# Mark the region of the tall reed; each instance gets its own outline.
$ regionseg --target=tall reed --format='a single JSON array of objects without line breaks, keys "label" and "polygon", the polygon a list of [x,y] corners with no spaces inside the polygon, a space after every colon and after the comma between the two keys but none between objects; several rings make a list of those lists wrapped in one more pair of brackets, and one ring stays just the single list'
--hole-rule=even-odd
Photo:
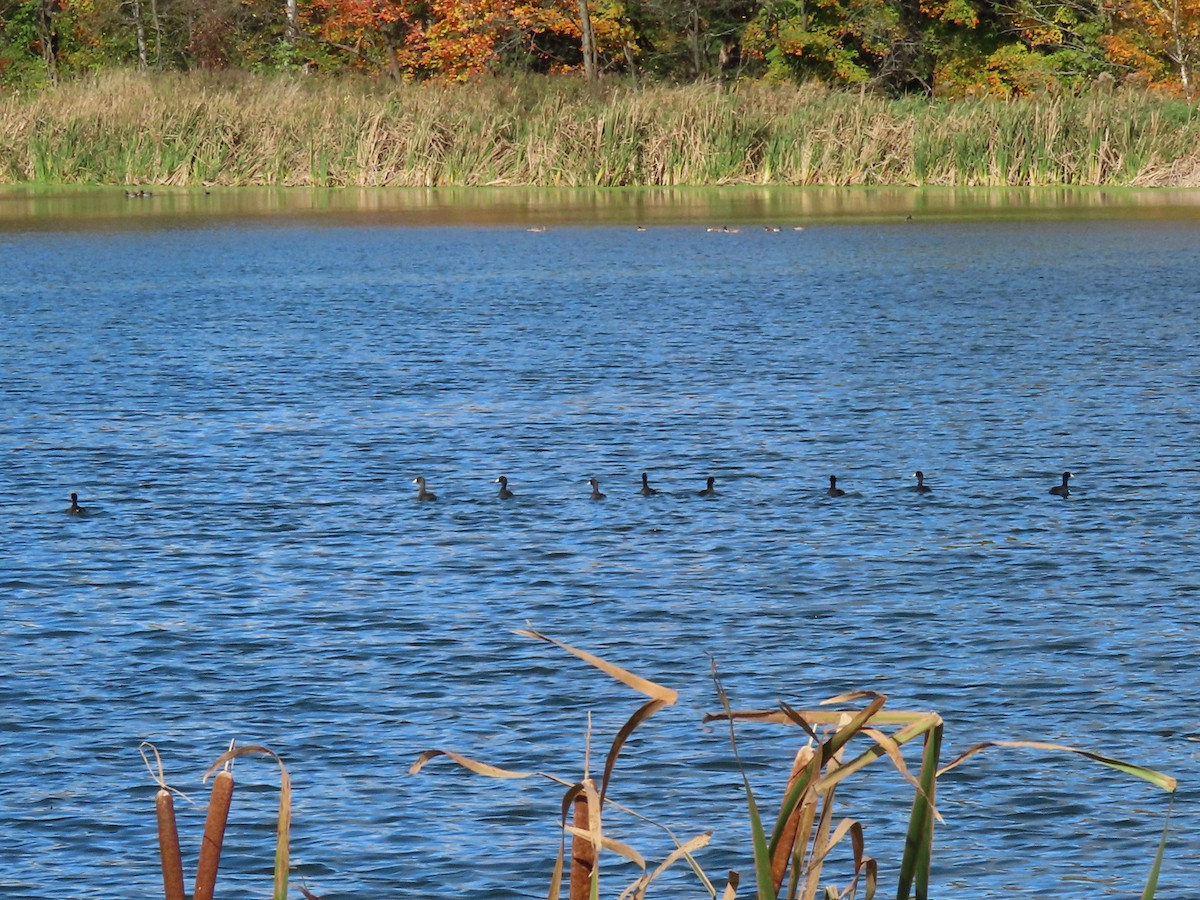
[{"label": "tall reed", "polygon": [[[973,746],[939,768],[944,725],[936,712],[885,711],[886,696],[870,691],[854,692],[825,700],[822,705],[866,702],[859,708],[850,707],[798,710],[781,701],[775,709],[734,711],[713,664],[713,677],[722,709],[704,720],[727,722],[735,762],[741,773],[751,828],[757,900],[816,900],[817,896],[854,898],[861,884],[868,900],[877,892],[878,863],[865,852],[864,824],[852,818],[834,819],[836,789],[877,760],[887,760],[913,789],[912,808],[898,871],[897,900],[928,900],[930,876],[938,780],[977,753],[997,746],[1073,754],[1146,781],[1174,795],[1176,779],[1144,767],[1084,749],[1040,741],[991,741]],[[605,804],[631,813],[607,795],[616,760],[630,734],[657,711],[677,701],[678,693],[529,628],[515,633],[548,642],[585,661],[649,698],[626,722],[611,744],[599,790],[588,775],[576,783],[544,772],[521,772],[498,768],[449,750],[425,750],[409,770],[414,775],[432,760],[444,755],[472,773],[495,778],[525,778],[539,776],[568,787],[562,802],[561,830],[573,838],[569,900],[599,900],[600,850],[614,851],[637,864],[643,873],[618,896],[642,900],[655,879],[678,858],[686,858],[709,896],[715,900],[717,890],[691,854],[708,843],[710,832],[683,844],[674,838],[676,850],[651,873],[637,850],[616,840],[601,822]],[[795,758],[773,830],[767,829],[739,751],[734,723],[766,723],[801,729],[806,741]],[[848,837],[853,865],[852,881],[843,888],[823,883],[823,866],[833,850]],[[1142,899],[1153,900],[1168,833],[1165,826]],[[564,865],[564,849],[561,844],[547,896],[559,899]],[[921,745],[920,766],[914,775],[902,751],[907,745]],[[736,897],[738,876],[732,871],[722,900]],[[568,810],[575,810],[574,825],[567,825]]]},{"label": "tall reed", "polygon": [[[231,743],[230,749],[219,757],[204,775],[204,780],[215,774],[197,865],[193,900],[211,900],[215,896],[220,859],[234,788],[231,764],[238,757],[249,755],[266,756],[275,760],[280,770],[280,798],[276,824],[276,837],[273,900],[286,900],[288,892],[291,809],[291,786],[289,774],[282,760],[269,748],[257,745],[238,747]],[[165,900],[184,900],[183,872],[179,839],[170,790],[167,786],[158,752],[152,744],[144,742],[139,749],[146,764],[159,786],[156,798],[156,809]],[[147,747],[154,754],[157,765],[157,773],[146,755]]]},{"label": "tall reed", "polygon": [[478,81],[466,85],[392,84],[346,78],[115,73],[30,94],[0,97],[0,182],[192,185],[425,186],[486,184],[568,186],[765,184],[1026,186],[1071,185],[1200,186],[1200,108],[1133,90],[1079,96],[1053,95],[1024,100],[896,101],[811,87],[745,84],[733,89],[712,84],[639,88],[617,82],[595,91],[569,78]]}]

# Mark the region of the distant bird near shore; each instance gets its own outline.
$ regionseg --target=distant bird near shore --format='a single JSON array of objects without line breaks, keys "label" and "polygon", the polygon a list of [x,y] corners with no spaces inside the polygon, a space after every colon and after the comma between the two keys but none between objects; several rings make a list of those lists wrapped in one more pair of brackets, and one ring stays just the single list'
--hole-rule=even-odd
[{"label": "distant bird near shore", "polygon": [[605,499],[606,495],[599,490],[599,483],[595,478],[591,478],[588,482],[592,489],[590,499],[597,500]]},{"label": "distant bird near shore", "polygon": [[1062,483],[1051,488],[1049,492],[1052,495],[1060,496],[1065,498],[1069,496],[1070,492],[1068,485],[1069,479],[1073,477],[1072,473],[1068,471],[1062,473]]},{"label": "distant bird near shore", "polygon": [[641,475],[642,485],[639,493],[644,496],[650,496],[657,493],[656,489],[649,486],[648,479],[648,474],[644,471]]},{"label": "distant bird near shore", "polygon": [[495,483],[497,483],[501,485],[497,496],[501,499],[510,499],[515,495],[508,487],[508,479],[502,475],[497,478]]},{"label": "distant bird near shore", "polygon": [[75,491],[70,494],[71,505],[68,511],[69,514],[82,516],[87,514],[87,509],[78,503],[78,495]]},{"label": "distant bird near shore", "polygon": [[932,492],[932,488],[929,486],[924,484],[924,473],[919,470],[913,473],[913,475],[917,480],[917,484],[914,489],[917,493],[928,493]]},{"label": "distant bird near shore", "polygon": [[833,475],[829,476],[830,485],[827,494],[830,497],[840,497],[844,496],[846,492],[842,489],[837,487],[837,477]]},{"label": "distant bird near shore", "polygon": [[418,490],[417,499],[420,501],[435,501],[437,498],[436,494],[427,490],[426,485],[426,479],[422,476],[417,476],[412,482],[418,485]]},{"label": "distant bird near shore", "polygon": [[707,479],[706,487],[698,492],[698,496],[716,496],[715,485],[715,478],[710,475]]}]

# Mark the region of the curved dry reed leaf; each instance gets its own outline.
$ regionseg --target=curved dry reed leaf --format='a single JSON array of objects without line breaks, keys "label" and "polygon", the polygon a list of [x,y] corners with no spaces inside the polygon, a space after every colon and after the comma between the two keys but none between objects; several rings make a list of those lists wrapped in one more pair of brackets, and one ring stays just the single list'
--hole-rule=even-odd
[{"label": "curved dry reed leaf", "polygon": [[[615,801],[606,797],[605,804],[647,824],[664,831],[677,849],[685,846],[669,827]],[[717,890],[703,870],[689,852],[684,855],[692,871],[710,897],[715,899],[717,895]]]},{"label": "curved dry reed leaf", "polygon": [[852,735],[857,732],[868,722],[874,719],[877,714],[881,711],[886,701],[886,696],[879,694],[871,694],[872,700],[863,709],[856,712],[848,712],[845,719],[838,723],[839,732],[847,731]]},{"label": "curved dry reed leaf", "polygon": [[864,859],[865,843],[865,839],[862,824],[855,821],[850,829],[853,858],[856,870],[860,868]]},{"label": "curved dry reed leaf", "polygon": [[858,690],[842,694],[820,701],[818,705],[826,706],[838,703],[847,703],[856,701],[862,699],[870,698],[874,701],[878,701],[878,706],[885,705],[887,696],[874,691],[864,690]]},{"label": "curved dry reed leaf", "polygon": [[422,752],[409,770],[409,775],[415,775],[431,760],[439,756],[446,756],[470,771],[483,776],[494,778],[512,778],[516,779],[532,777],[544,773],[534,772],[520,772],[508,770],[486,764],[454,752],[444,750],[433,749]]},{"label": "curved dry reed leaf", "polygon": [[580,782],[570,786],[564,795],[561,806],[561,825],[566,828],[566,822],[573,806],[574,801],[578,794],[584,791],[584,784]]},{"label": "curved dry reed leaf", "polygon": [[816,825],[816,829],[810,841],[808,859],[804,869],[800,874],[806,881],[802,896],[807,900],[815,898],[820,886],[820,876],[824,861],[829,852],[840,838],[831,841],[830,834],[834,805],[835,790],[831,789],[825,796]]},{"label": "curved dry reed leaf", "polygon": [[563,649],[599,669],[629,687],[649,697],[662,701],[667,705],[673,705],[678,699],[678,692],[662,686],[629,672],[594,655],[566,644],[532,629],[519,629],[513,633],[550,643]]},{"label": "curved dry reed leaf", "polygon": [[822,847],[814,849],[814,853],[809,863],[810,868],[815,867],[819,868],[828,855],[845,837],[849,833],[857,826],[861,836],[861,824],[855,819],[843,819],[832,833],[825,840]]},{"label": "curved dry reed leaf", "polygon": [[[644,870],[646,866],[644,858],[635,849],[624,843],[600,834],[598,841],[601,848],[615,852],[634,863]],[[565,833],[588,840],[593,838],[593,832],[589,830],[582,830],[569,825],[565,827]]]},{"label": "curved dry reed leaf", "polygon": [[602,803],[606,794],[616,762],[621,749],[631,733],[643,722],[667,704],[662,699],[651,699],[641,706],[622,727],[614,738],[607,756],[600,789],[600,798]]},{"label": "curved dry reed leaf", "polygon": [[734,710],[730,709],[711,713],[706,713],[702,719],[703,725],[715,721],[760,721],[778,724],[796,724],[785,714],[780,709],[758,710]]},{"label": "curved dry reed leaf", "polygon": [[624,889],[618,896],[617,900],[644,900],[645,894],[648,884],[648,874],[644,873]]},{"label": "curved dry reed leaf", "polygon": [[866,886],[864,889],[865,900],[873,900],[877,890],[878,870],[878,862],[872,857],[867,857],[864,861],[864,870],[866,874]]},{"label": "curved dry reed leaf", "polygon": [[[731,718],[736,721],[761,722],[776,724],[797,724],[780,709],[769,709],[707,713],[703,718],[702,722],[723,721]],[[875,725],[907,725],[915,721],[937,715],[933,713],[912,711],[881,711],[875,714],[873,721]],[[836,725],[843,713],[839,711],[805,709],[800,711],[807,722],[811,724],[821,724]]]},{"label": "curved dry reed leaf", "polygon": [[[885,750],[876,743],[862,752],[852,760],[845,763],[838,769],[825,775],[817,784],[817,789],[823,791],[843,780],[885,754]],[[909,713],[905,726],[890,736],[893,742],[902,745],[939,727],[942,723],[941,717],[933,713]]]},{"label": "curved dry reed leaf", "polygon": [[617,900],[643,900],[650,884],[673,864],[683,857],[690,857],[693,852],[710,844],[712,832],[707,832],[699,835],[684,844],[679,844],[672,853],[651,872],[645,872],[623,890]]},{"label": "curved dry reed leaf", "polygon": [[680,859],[689,856],[696,851],[708,845],[712,841],[713,832],[709,831],[696,836],[678,847],[670,854],[650,873],[647,884],[651,883],[671,866]]},{"label": "curved dry reed leaf", "polygon": [[565,860],[565,831],[563,837],[560,842],[560,846],[553,871],[549,887],[548,900],[560,900],[561,894],[561,885],[563,877]]},{"label": "curved dry reed leaf", "polygon": [[815,730],[808,722],[801,713],[783,701],[779,701],[779,705],[781,710],[788,720],[802,728],[812,741],[821,741]]},{"label": "curved dry reed leaf", "polygon": [[602,807],[600,797],[594,782],[591,778],[585,777],[582,782],[585,797],[587,802],[588,820],[588,827],[587,832],[593,848],[598,853],[603,839],[602,816]]},{"label": "curved dry reed leaf", "polygon": [[897,770],[903,777],[919,791],[921,791],[921,787],[917,778],[910,773],[901,752],[899,745],[889,736],[877,729],[864,727],[861,733],[871,738],[882,748]]},{"label": "curved dry reed leaf", "polygon": [[856,896],[858,883],[865,873],[866,883],[865,891],[866,900],[870,900],[874,897],[877,874],[877,865],[875,860],[865,854],[865,844],[863,830],[861,824],[855,822],[850,831],[854,864],[854,874],[852,880],[845,890],[844,895],[852,898]]},{"label": "curved dry reed leaf", "polygon": [[983,750],[992,747],[1029,748],[1073,753],[1146,781],[1162,789],[1172,793],[1176,790],[1177,782],[1175,778],[1141,766],[1091,751],[1067,745],[1034,741],[986,741],[969,748],[945,766],[938,770],[938,778],[955,768],[970,757]]}]

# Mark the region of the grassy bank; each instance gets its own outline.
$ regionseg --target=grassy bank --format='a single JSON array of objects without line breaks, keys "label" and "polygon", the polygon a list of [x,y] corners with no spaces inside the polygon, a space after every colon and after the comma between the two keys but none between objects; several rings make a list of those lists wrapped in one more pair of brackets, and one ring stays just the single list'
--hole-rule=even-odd
[{"label": "grassy bank", "polygon": [[347,79],[115,74],[22,96],[0,96],[0,182],[25,183],[420,186],[495,184],[566,186],[753,184],[838,185],[1093,185],[1200,186],[1200,108],[1135,91],[1017,101],[895,101],[810,88],[752,86],[730,91],[711,85],[645,88],[613,86],[593,95],[577,80],[486,81],[463,86],[395,85]]}]

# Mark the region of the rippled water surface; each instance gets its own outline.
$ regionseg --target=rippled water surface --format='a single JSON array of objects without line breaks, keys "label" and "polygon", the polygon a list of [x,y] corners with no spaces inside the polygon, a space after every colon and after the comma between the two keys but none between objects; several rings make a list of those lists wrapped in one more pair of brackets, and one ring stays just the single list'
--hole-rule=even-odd
[{"label": "rippled water surface", "polygon": [[[1194,221],[904,222],[715,234],[695,225],[575,227],[253,227],[0,235],[0,737],[0,896],[17,898],[148,897],[159,891],[152,783],[136,751],[143,739],[159,746],[170,782],[203,804],[200,774],[232,739],[271,746],[295,776],[294,876],[322,897],[542,897],[555,851],[559,789],[546,781],[488,782],[438,760],[414,778],[406,770],[424,748],[450,748],[502,765],[578,778],[591,709],[595,768],[638,697],[560,650],[512,633],[525,623],[679,690],[681,700],[639,729],[620,760],[611,795],[685,836],[715,830],[699,861],[721,886],[730,867],[752,881],[744,800],[726,732],[700,720],[718,706],[709,670],[715,659],[735,706],[808,705],[853,688],[886,692],[892,709],[936,710],[946,718],[946,758],[985,738],[1031,738],[1083,745],[1167,771],[1181,780],[1159,897],[1195,898],[1200,848],[1197,669],[1200,581],[1199,229]],[[978,757],[942,781],[934,876],[937,897],[1130,897],[1142,890],[1168,802],[1155,788],[1077,759],[1011,749]],[[277,776],[270,764],[242,761],[218,895],[227,898],[268,896]],[[912,789],[882,768],[841,800],[862,821],[890,895]],[[799,732],[745,725],[740,748],[762,804],[776,804]],[[655,861],[671,850],[663,832],[613,814],[608,826]],[[178,801],[186,865],[193,866],[204,809]],[[702,897],[696,878],[679,866],[657,896]],[[1069,500],[1048,495],[1065,469],[1075,473]],[[414,476],[426,477],[437,503],[416,502]],[[634,877],[614,864],[605,894]],[[74,490],[90,514],[64,513]],[[642,470],[661,493],[637,495]],[[919,467],[934,492],[911,490]],[[824,495],[832,473],[848,495]],[[517,496],[495,497],[503,473]],[[696,496],[710,474],[717,496]],[[589,477],[609,496],[589,500]]]}]

